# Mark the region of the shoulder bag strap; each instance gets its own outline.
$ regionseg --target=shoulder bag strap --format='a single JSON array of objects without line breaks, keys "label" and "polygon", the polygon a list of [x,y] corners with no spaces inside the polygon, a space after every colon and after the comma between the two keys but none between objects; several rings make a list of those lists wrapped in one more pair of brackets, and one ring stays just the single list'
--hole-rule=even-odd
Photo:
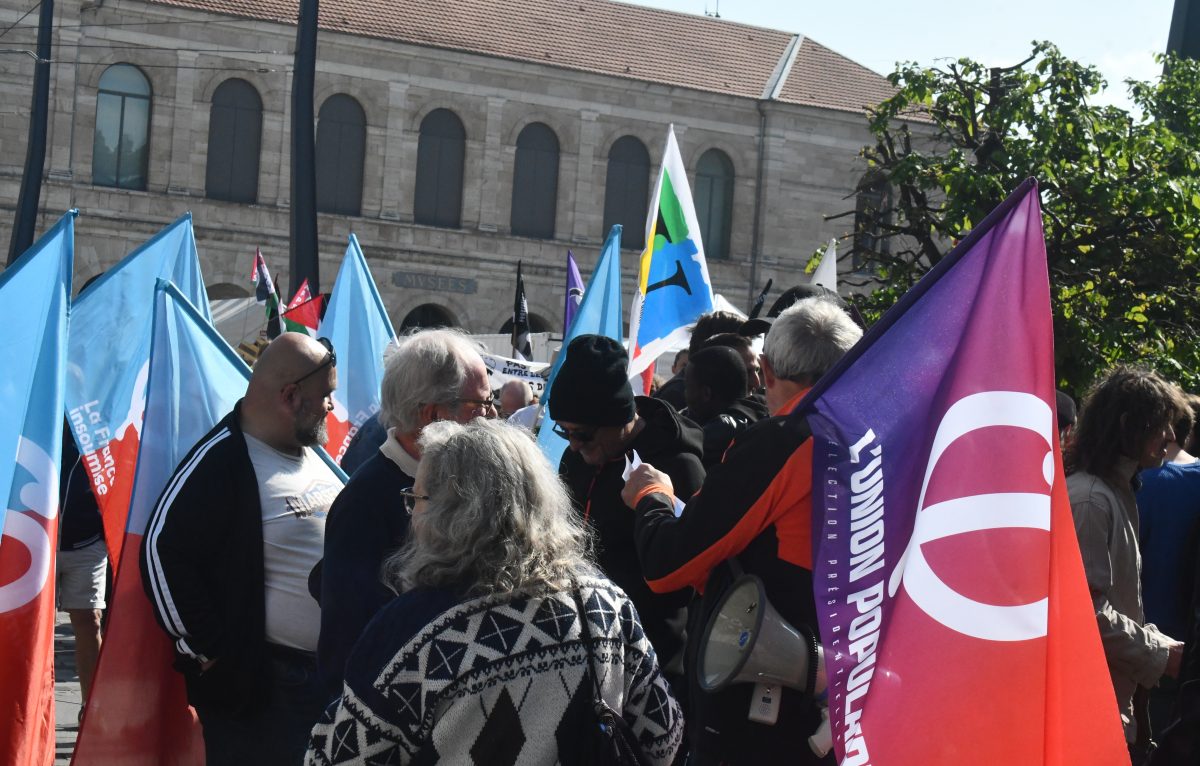
[{"label": "shoulder bag strap", "polygon": [[594,702],[602,702],[603,698],[597,672],[595,668],[595,659],[592,646],[592,636],[586,612],[586,608],[581,596],[582,586],[573,582],[572,593],[579,615],[581,623],[581,631],[583,642],[587,656],[588,666],[593,683],[594,697]]}]

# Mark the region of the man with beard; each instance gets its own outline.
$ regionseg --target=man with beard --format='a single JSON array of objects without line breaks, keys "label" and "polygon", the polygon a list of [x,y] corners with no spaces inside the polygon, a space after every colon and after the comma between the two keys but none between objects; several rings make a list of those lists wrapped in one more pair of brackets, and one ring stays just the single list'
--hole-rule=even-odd
[{"label": "man with beard", "polygon": [[321,613],[307,586],[309,572],[322,554],[327,510],[341,488],[341,480],[313,448],[327,441],[325,421],[337,383],[336,356],[329,341],[286,332],[266,348],[255,367],[243,400],[188,452],[166,485],[152,513],[143,545],[141,560],[143,583],[159,622],[174,644],[177,668],[185,677],[189,699],[201,721],[208,764],[293,764],[301,762],[309,732],[326,702],[318,681],[315,655]]}]

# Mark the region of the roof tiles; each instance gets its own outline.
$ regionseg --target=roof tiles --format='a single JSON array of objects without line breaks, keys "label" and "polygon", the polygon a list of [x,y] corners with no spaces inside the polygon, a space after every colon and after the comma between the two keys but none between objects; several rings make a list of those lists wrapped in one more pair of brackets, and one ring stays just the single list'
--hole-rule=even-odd
[{"label": "roof tiles", "polygon": [[[319,26],[324,30],[498,57],[754,99],[760,98],[795,36],[790,33],[730,22],[725,20],[642,7],[606,0],[438,0],[321,0]],[[805,40],[778,98],[783,101],[830,108],[859,110],[871,99],[891,92],[884,78],[811,41]],[[299,0],[149,0],[156,4],[292,24],[298,16]]]}]

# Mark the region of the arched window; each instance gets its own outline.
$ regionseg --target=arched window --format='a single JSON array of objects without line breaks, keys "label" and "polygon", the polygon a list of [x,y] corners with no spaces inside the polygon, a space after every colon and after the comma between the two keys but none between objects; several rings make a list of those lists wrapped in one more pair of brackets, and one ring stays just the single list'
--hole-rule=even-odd
[{"label": "arched window", "polygon": [[734,174],[732,162],[725,153],[717,149],[710,149],[701,156],[697,165],[695,203],[706,259],[727,259],[730,255],[730,237],[733,201]]},{"label": "arched window", "polygon": [[256,89],[244,80],[234,78],[225,81],[214,91],[210,113],[209,137],[207,151],[206,196],[213,199],[247,203],[256,203],[262,120],[262,101]]},{"label": "arched window", "polygon": [[[553,332],[552,327],[549,321],[542,316],[538,314],[530,312],[528,315],[529,328],[531,333]],[[513,323],[511,318],[507,318],[496,333],[503,335],[512,333]]]},{"label": "arched window", "polygon": [[855,272],[862,272],[869,269],[872,256],[877,255],[887,256],[890,252],[890,238],[885,234],[884,227],[891,222],[891,192],[886,177],[874,170],[864,175],[860,181],[856,191],[856,205],[854,223],[854,243],[851,260],[852,267]]},{"label": "arched window", "polygon": [[97,96],[97,108],[94,138],[92,175],[94,184],[130,189],[145,190],[147,181],[149,126],[152,94],[149,82],[139,69],[129,64],[116,64],[109,67],[100,78]]},{"label": "arched window", "polygon": [[336,94],[326,99],[319,112],[316,139],[316,202],[318,211],[357,216],[361,211],[362,185],[366,130],[365,112],[355,99],[345,94]]},{"label": "arched window", "polygon": [[554,237],[556,211],[559,145],[556,135],[549,127],[541,123],[531,123],[523,129],[517,138],[513,180],[510,226],[513,235],[550,239]]},{"label": "arched window", "polygon": [[425,328],[454,327],[459,324],[451,312],[443,307],[436,304],[422,304],[413,309],[404,317],[399,328],[400,332],[412,328]]},{"label": "arched window", "polygon": [[251,292],[243,285],[231,283],[218,283],[207,286],[205,291],[210,301],[232,299],[251,297]]},{"label": "arched window", "polygon": [[465,131],[461,120],[449,109],[435,109],[422,120],[419,130],[416,182],[413,214],[415,223],[457,229],[461,224],[462,193],[465,149]]},{"label": "arched window", "polygon": [[650,164],[648,151],[643,143],[635,136],[624,136],[615,142],[609,152],[605,188],[603,237],[607,237],[612,225],[619,224],[623,225],[622,247],[640,249],[644,246],[645,226],[649,197]]}]

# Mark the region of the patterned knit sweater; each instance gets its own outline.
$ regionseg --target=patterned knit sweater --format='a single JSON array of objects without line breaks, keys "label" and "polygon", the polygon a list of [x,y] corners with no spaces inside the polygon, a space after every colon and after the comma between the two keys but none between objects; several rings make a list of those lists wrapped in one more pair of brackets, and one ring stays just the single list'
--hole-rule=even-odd
[{"label": "patterned knit sweater", "polygon": [[[448,589],[416,589],[393,600],[370,624],[348,660],[343,695],[326,712],[313,731],[305,764],[449,764],[501,766],[535,766],[578,763],[594,722],[592,677],[584,674],[587,660],[576,603],[570,591],[547,594],[510,593],[464,600]],[[683,736],[683,719],[630,599],[607,579],[585,579],[579,584],[591,634],[594,665],[606,703],[627,720],[651,763],[670,764]]]}]

